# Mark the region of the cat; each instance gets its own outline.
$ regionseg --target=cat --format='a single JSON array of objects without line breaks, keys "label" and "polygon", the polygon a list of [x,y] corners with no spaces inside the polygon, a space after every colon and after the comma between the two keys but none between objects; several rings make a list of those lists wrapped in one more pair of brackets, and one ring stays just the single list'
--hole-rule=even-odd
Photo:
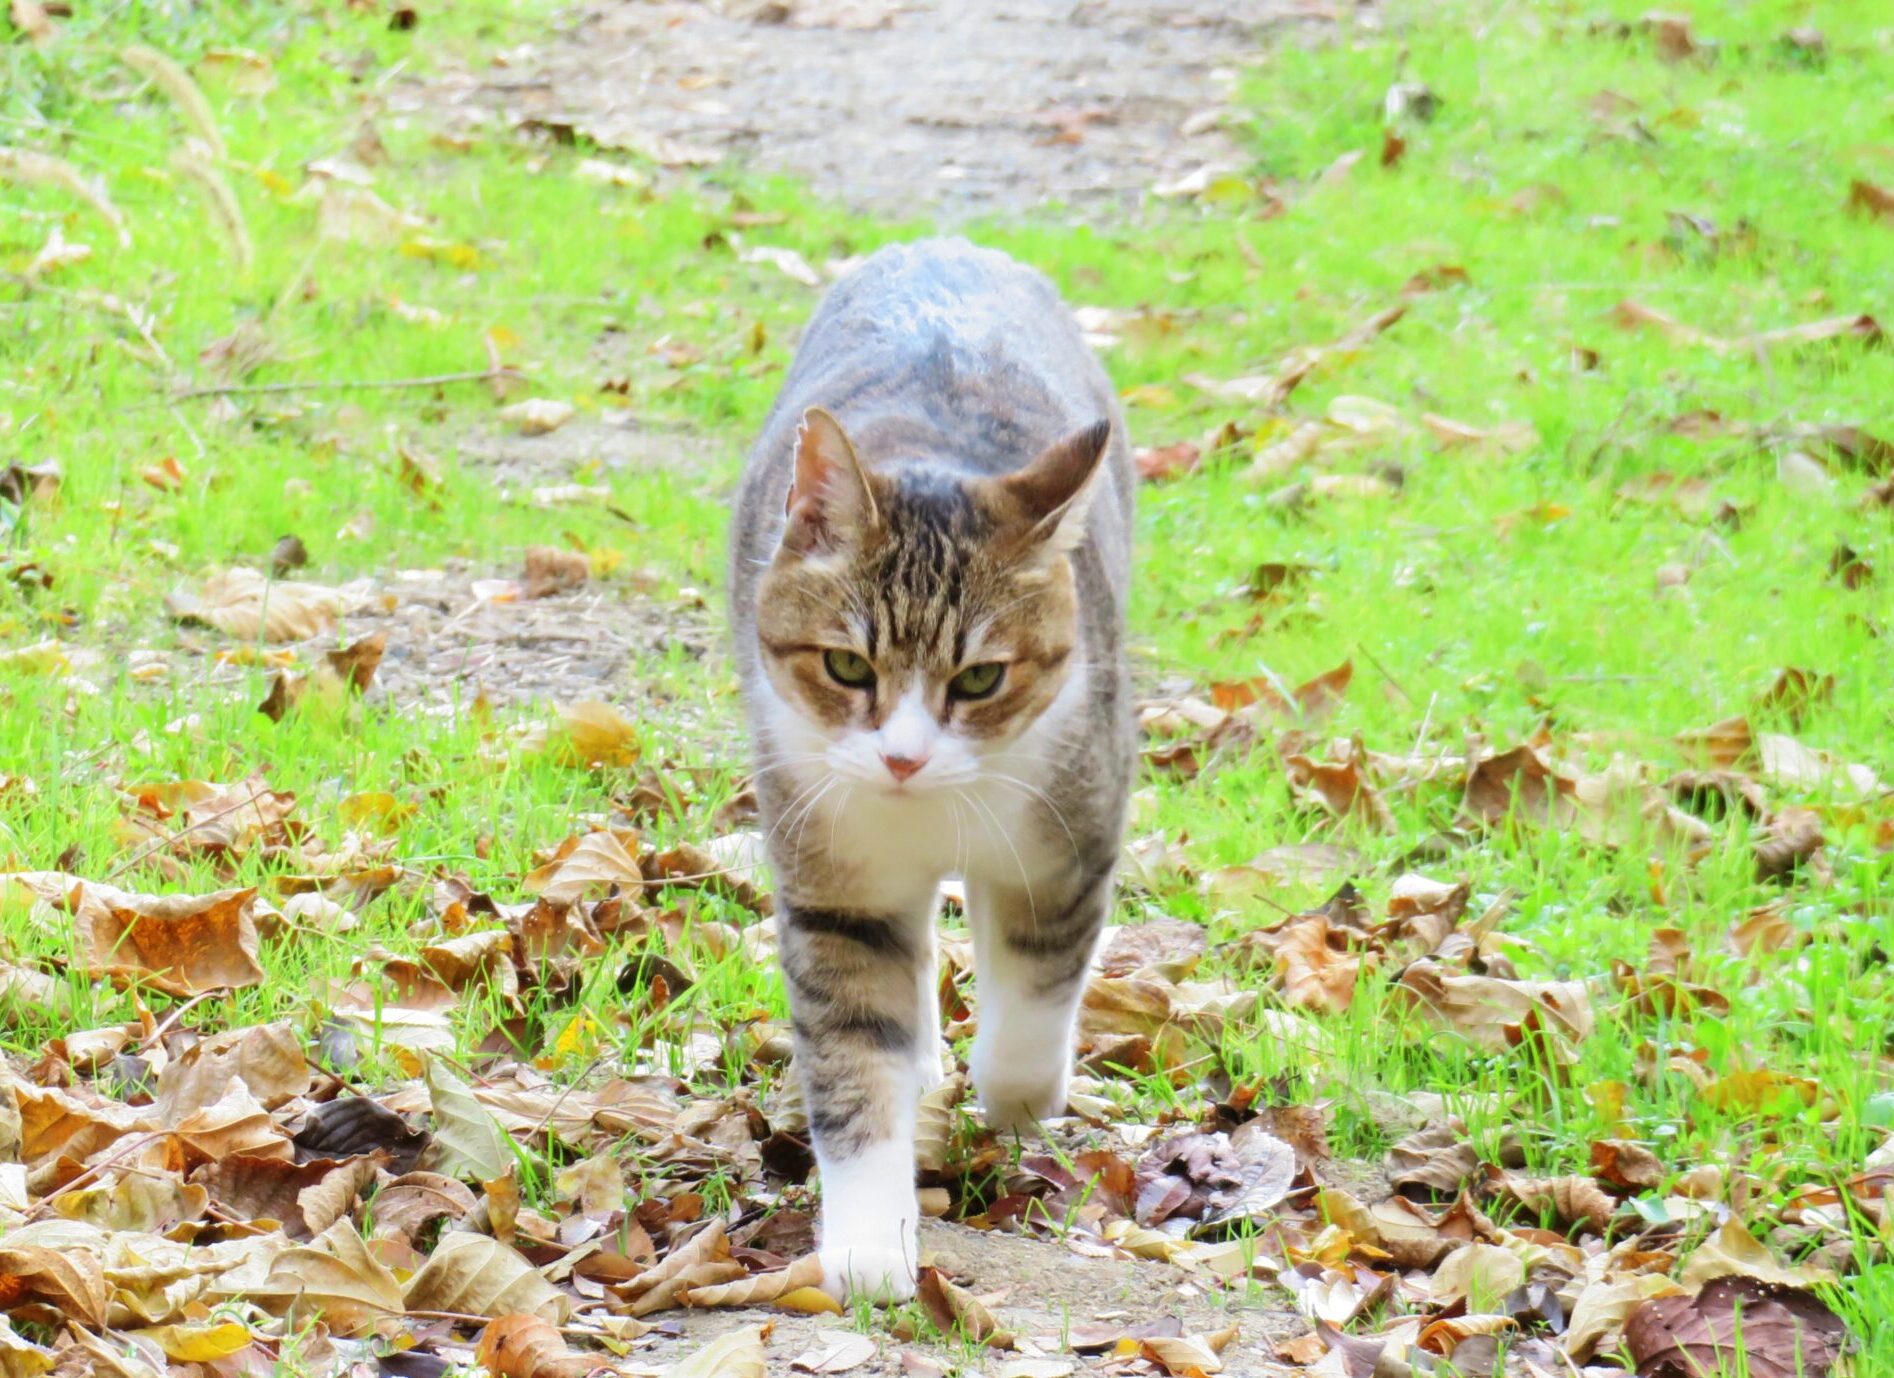
[{"label": "cat", "polygon": [[812,320],[745,469],[735,511],[729,587],[736,655],[755,755],[757,795],[775,876],[779,946],[822,1195],[818,1248],[826,1289],[836,1296],[900,1302],[914,1293],[917,1259],[913,1134],[917,1098],[942,1079],[933,928],[943,877],[962,876],[975,948],[978,1025],[969,1068],[986,1121],[1010,1131],[1065,1112],[1075,1013],[1111,898],[1135,755],[1124,633],[1135,476],[1121,411],[1111,385],[1049,280],[1004,255],[957,239],[883,248],[834,285]]}]

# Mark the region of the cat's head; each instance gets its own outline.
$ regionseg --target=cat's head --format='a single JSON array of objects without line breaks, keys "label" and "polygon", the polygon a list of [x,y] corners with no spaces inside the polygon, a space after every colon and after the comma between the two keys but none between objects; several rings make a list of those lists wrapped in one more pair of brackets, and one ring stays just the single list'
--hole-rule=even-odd
[{"label": "cat's head", "polygon": [[881,470],[865,467],[838,421],[820,409],[808,411],[799,430],[784,533],[758,592],[757,627],[761,665],[786,711],[774,747],[803,766],[820,763],[846,780],[903,794],[969,785],[1042,715],[1076,671],[1079,609],[1068,551],[1083,534],[1085,511],[1111,433],[1108,421],[1090,426],[999,477],[963,478],[919,463]]}]

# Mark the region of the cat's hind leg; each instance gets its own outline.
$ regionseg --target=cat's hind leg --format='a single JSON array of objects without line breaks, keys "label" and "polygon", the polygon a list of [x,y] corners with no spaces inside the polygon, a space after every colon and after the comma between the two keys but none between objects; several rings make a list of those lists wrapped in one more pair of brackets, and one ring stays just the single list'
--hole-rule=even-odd
[{"label": "cat's hind leg", "polygon": [[1030,889],[1020,882],[969,881],[968,900],[976,947],[977,1032],[970,1063],[975,1089],[990,1126],[1018,1130],[1040,1119],[1065,1113],[1075,1020],[1091,961],[1112,897],[1112,866],[1108,863],[1092,868],[1074,867],[1062,884],[1050,879]]}]

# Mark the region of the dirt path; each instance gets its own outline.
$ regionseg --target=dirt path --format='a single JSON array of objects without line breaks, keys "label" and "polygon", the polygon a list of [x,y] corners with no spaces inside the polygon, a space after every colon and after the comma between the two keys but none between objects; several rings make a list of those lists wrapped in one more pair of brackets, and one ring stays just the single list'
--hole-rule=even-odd
[{"label": "dirt path", "polygon": [[803,176],[820,197],[887,214],[927,213],[948,222],[1060,202],[1102,213],[1135,201],[1151,188],[1209,164],[1241,166],[1245,158],[1222,126],[1237,71],[1268,27],[1331,17],[1316,0],[754,0],[712,4],[614,0],[585,6],[570,25],[491,68],[459,74],[412,94],[417,103],[452,119],[531,122],[675,164],[733,158],[758,169]]}]

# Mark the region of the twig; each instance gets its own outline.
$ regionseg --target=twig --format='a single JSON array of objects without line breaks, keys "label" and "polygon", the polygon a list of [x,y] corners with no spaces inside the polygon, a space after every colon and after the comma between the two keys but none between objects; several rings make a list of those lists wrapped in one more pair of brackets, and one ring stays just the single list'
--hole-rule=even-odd
[{"label": "twig", "polygon": [[166,1136],[169,1130],[158,1130],[134,1137],[128,1143],[63,1185],[54,1193],[29,1210],[21,1217],[20,1224],[28,1224],[40,1217],[59,1196],[70,1192],[94,1179],[134,1152]]},{"label": "twig", "polygon": [[475,383],[524,379],[520,370],[502,367],[409,378],[377,380],[312,380],[257,384],[219,385],[187,389],[172,394],[170,401],[181,401],[208,397],[247,394],[275,394],[306,391],[382,390],[424,388],[460,383]]},{"label": "twig", "polygon": [[175,1023],[192,1008],[213,995],[222,992],[204,991],[191,997],[168,1012],[164,1019],[155,1026],[150,1034],[140,1041],[136,1051],[141,1054],[156,1045]]}]

